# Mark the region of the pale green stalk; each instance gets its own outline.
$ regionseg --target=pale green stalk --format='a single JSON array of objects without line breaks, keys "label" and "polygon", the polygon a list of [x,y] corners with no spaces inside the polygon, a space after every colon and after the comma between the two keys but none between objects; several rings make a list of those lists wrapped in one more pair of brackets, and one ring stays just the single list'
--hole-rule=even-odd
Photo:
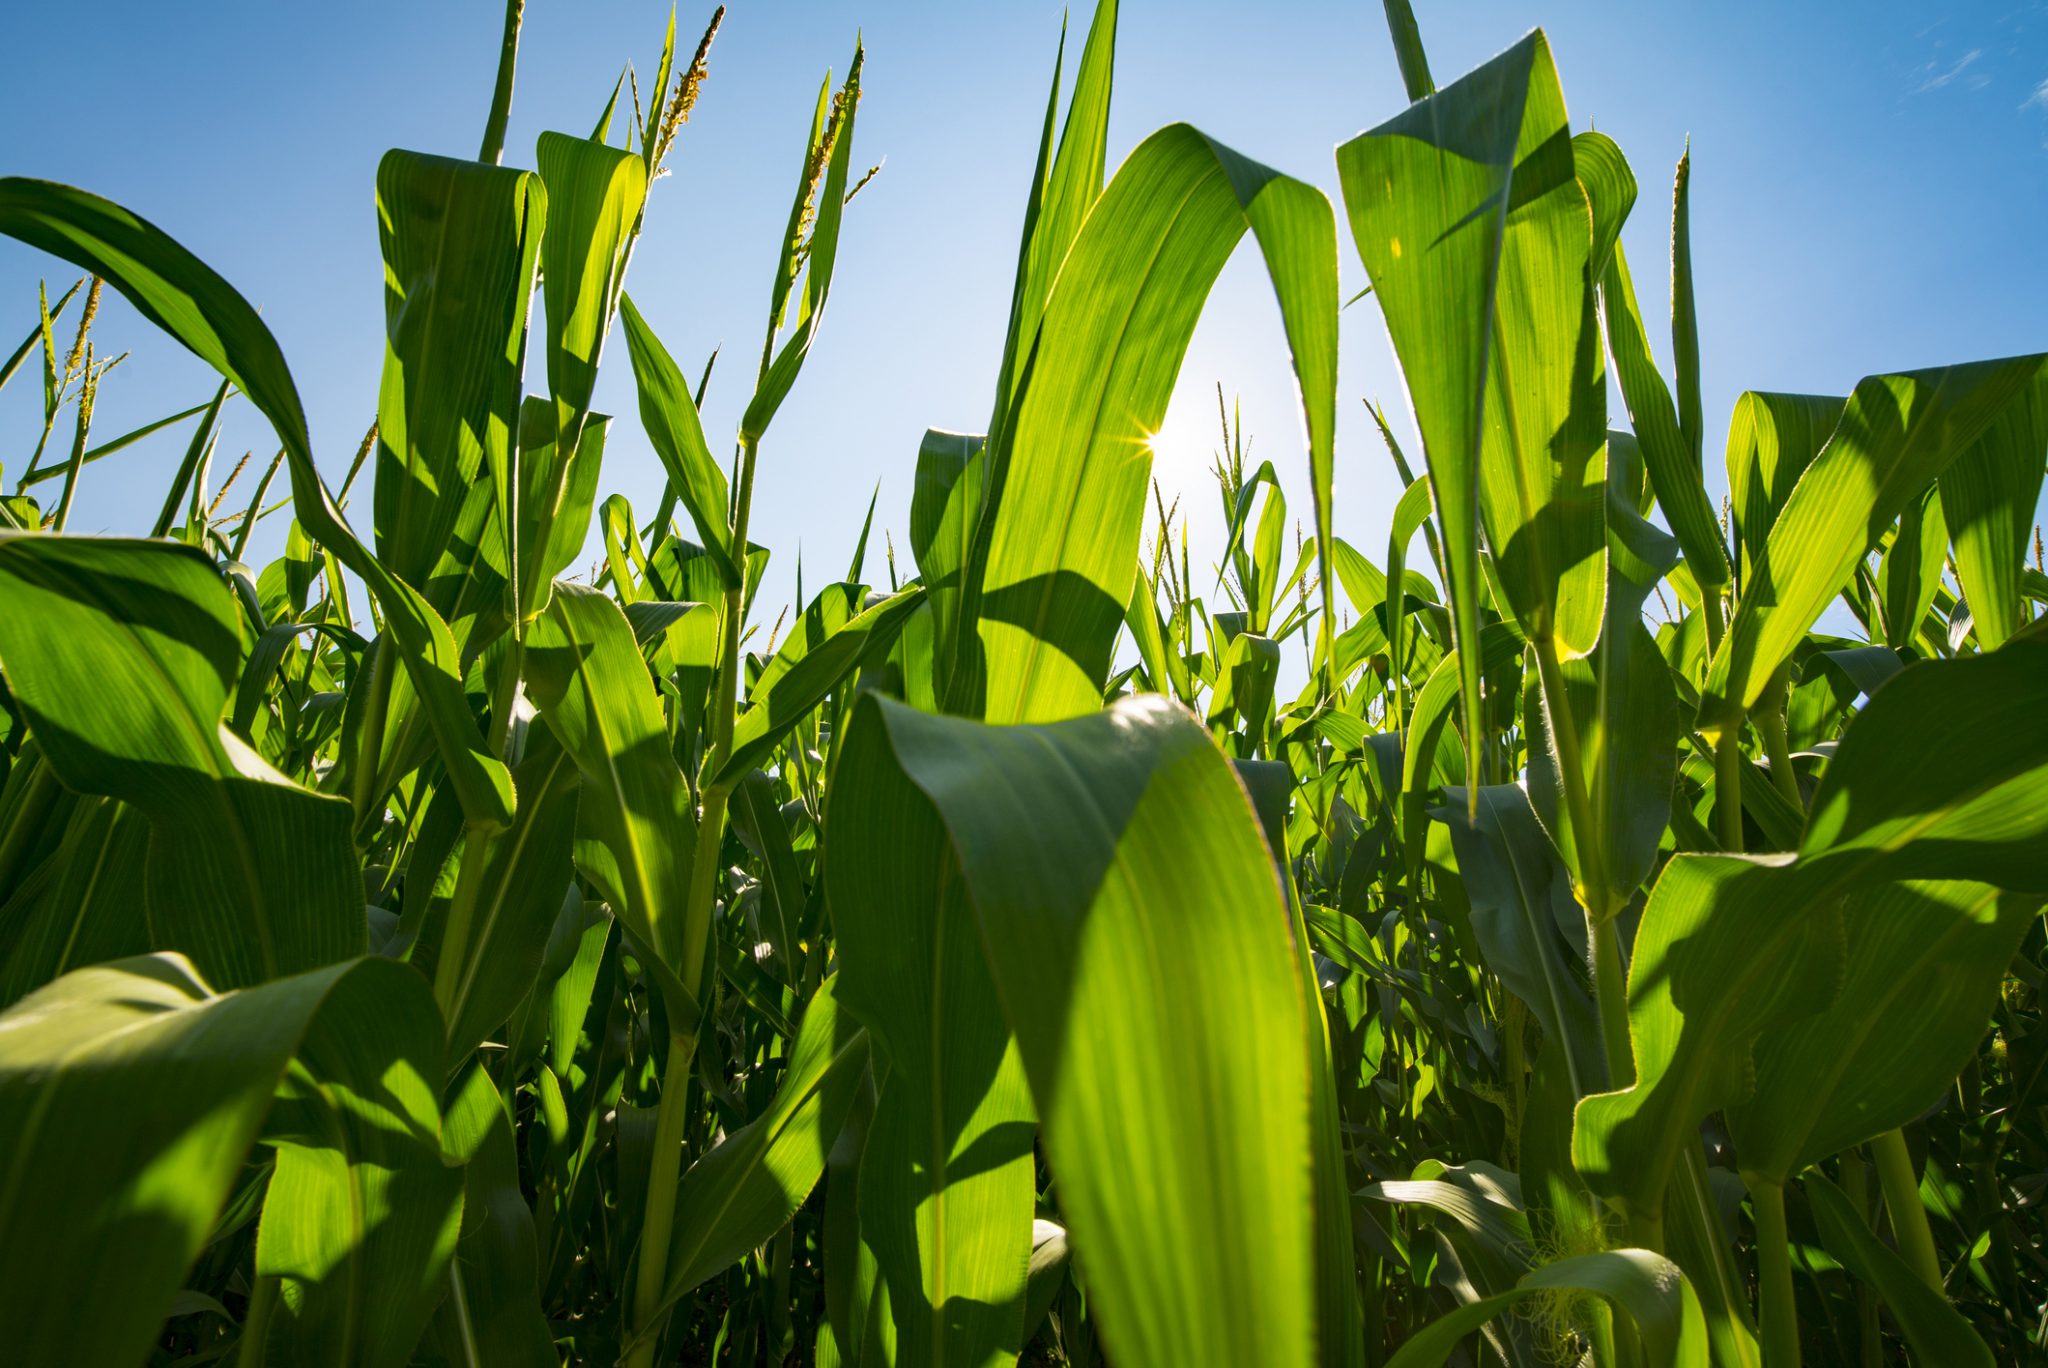
[{"label": "pale green stalk", "polygon": [[1901,1129],[1886,1130],[1869,1143],[1899,1252],[1918,1277],[1936,1292],[1945,1295],[1944,1282],[1906,1140]]}]

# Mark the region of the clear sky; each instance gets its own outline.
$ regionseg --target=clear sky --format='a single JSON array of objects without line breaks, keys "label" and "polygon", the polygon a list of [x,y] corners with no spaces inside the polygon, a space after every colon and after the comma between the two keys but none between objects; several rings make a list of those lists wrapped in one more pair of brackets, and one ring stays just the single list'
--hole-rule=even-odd
[{"label": "clear sky", "polygon": [[[1541,23],[1551,36],[1575,129],[1595,125],[1620,141],[1644,188],[1625,238],[1662,365],[1670,171],[1689,133],[1711,484],[1722,487],[1718,438],[1737,392],[1749,388],[1844,393],[1861,374],[2048,349],[2048,1],[1835,4],[1417,0],[1436,79],[1447,82]],[[870,493],[880,481],[878,523],[904,541],[916,446],[927,425],[979,430],[990,408],[1028,179],[1062,18],[1056,1],[737,0],[714,50],[705,93],[654,195],[628,288],[687,370],[724,343],[704,415],[716,449],[736,425],[762,332],[770,273],[819,79],[844,67],[859,28],[869,51],[854,159],[887,166],[851,208],[827,321],[801,379],[763,445],[753,529],[774,551],[766,615],[788,595],[799,546],[817,583],[843,573]],[[171,232],[239,287],[279,336],[305,399],[322,468],[337,482],[374,411],[383,327],[371,183],[387,146],[474,156],[488,100],[503,10],[492,0],[173,4],[7,4],[1,12],[0,170],[64,179],[120,201]],[[1335,195],[1334,145],[1405,105],[1379,4],[1124,1],[1111,132],[1111,166],[1154,127],[1179,119]],[[1221,520],[1206,472],[1214,445],[1214,384],[1240,396],[1256,454],[1276,461],[1294,507],[1307,519],[1305,457],[1276,307],[1249,246],[1227,268],[1193,343],[1160,443],[1159,478],[1195,513],[1196,558],[1220,540]],[[624,62],[651,74],[667,12],[656,0],[529,0],[506,160],[525,165],[543,128],[587,133]],[[1378,562],[1398,484],[1359,400],[1377,398],[1409,425],[1381,322],[1369,297],[1344,315],[1335,526]],[[110,297],[96,337],[135,354],[108,382],[94,431],[107,436],[208,397],[211,373]],[[145,532],[184,444],[182,431],[88,471],[74,529]],[[614,338],[597,406],[620,415],[602,484],[648,516],[659,496],[659,469],[640,431],[624,347]],[[68,284],[67,266],[0,242],[0,341],[8,350],[33,321],[36,279]],[[39,427],[32,372],[0,394],[0,453],[12,488]],[[232,411],[216,477],[244,450],[276,447],[247,405]],[[686,53],[711,7],[692,2],[677,20]],[[1340,229],[1346,297],[1365,281]],[[252,560],[275,554],[282,517],[259,534]],[[1076,10],[1069,73],[1089,17]]]}]

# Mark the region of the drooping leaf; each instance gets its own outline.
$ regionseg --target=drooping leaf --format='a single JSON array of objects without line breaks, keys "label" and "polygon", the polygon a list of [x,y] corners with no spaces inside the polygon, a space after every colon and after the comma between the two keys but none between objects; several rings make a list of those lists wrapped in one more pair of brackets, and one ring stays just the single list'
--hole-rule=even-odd
[{"label": "drooping leaf", "polygon": [[115,285],[142,313],[230,380],[270,420],[284,446],[292,478],[295,518],[309,535],[365,581],[378,601],[405,668],[421,696],[436,743],[473,822],[500,826],[511,817],[513,795],[508,771],[485,746],[466,703],[459,649],[446,623],[416,588],[396,576],[357,539],[318,476],[303,408],[292,377],[273,336],[247,302],[222,277],[153,225],[111,202],[67,186],[22,178],[0,178],[0,232],[72,261]]},{"label": "drooping leaf", "polygon": [[[301,788],[262,759],[222,722],[240,662],[237,611],[231,594],[205,555],[172,542],[0,534],[0,659],[13,695],[56,775],[75,791],[120,799],[151,824],[145,888],[153,945],[187,954],[213,982],[234,988],[317,967],[364,952],[364,907],[347,803]],[[136,687],[108,688],[109,680],[135,681]]]},{"label": "drooping leaf", "polygon": [[1802,1180],[1824,1247],[1856,1275],[1879,1291],[1918,1356],[1924,1361],[1966,1368],[1992,1368],[1995,1358],[1964,1317],[1941,1293],[1929,1287],[1896,1252],[1879,1242],[1837,1187],[1816,1171]]},{"label": "drooping leaf", "polygon": [[1388,1368],[1425,1368],[1448,1360],[1460,1340],[1495,1317],[1524,1301],[1559,1291],[1598,1294],[1627,1316],[1629,1325],[1641,1339],[1649,1362],[1679,1368],[1705,1368],[1709,1361],[1706,1326],[1697,1296],[1674,1264],[1647,1249],[1620,1249],[1563,1258],[1535,1269],[1514,1290],[1463,1305],[1413,1334],[1388,1362]]},{"label": "drooping leaf", "polygon": [[868,1065],[867,1035],[841,1012],[835,994],[836,976],[825,980],[811,999],[773,1102],[758,1116],[705,1154],[684,1176],[678,1194],[664,1303],[671,1303],[769,1239],[805,1201],[821,1175]]},{"label": "drooping leaf", "polygon": [[977,669],[954,679],[950,707],[998,721],[1048,720],[1093,711],[1099,704],[1112,648],[1131,590],[1150,469],[1149,438],[1163,419],[1172,386],[1208,290],[1247,227],[1255,234],[1276,289],[1303,399],[1312,454],[1326,451],[1334,430],[1337,289],[1333,215],[1321,193],[1241,157],[1184,124],[1153,134],[1131,154],[1095,205],[1062,266],[1042,322],[1029,378],[990,467],[987,511],[969,563],[969,602],[981,654]]},{"label": "drooping leaf", "polygon": [[[334,1081],[334,1102],[355,1123],[383,1126],[402,1168],[414,1173],[415,1140],[438,1151],[432,1084],[439,1072],[440,1031],[424,981],[406,965],[383,959],[353,960],[229,993],[215,993],[178,954],[125,959],[74,971],[0,1013],[0,1226],[10,1237],[0,1244],[0,1302],[13,1352],[29,1362],[142,1362],[191,1260],[198,1253],[239,1174],[288,1066],[317,1025],[320,1047],[308,1077]],[[390,1335],[432,1309],[410,1301],[380,1308]],[[407,1269],[379,1268],[376,1273],[438,1283],[440,1271],[416,1258]],[[437,1233],[426,1245],[438,1258],[444,1206],[418,1212]],[[382,1101],[341,1086],[362,1077],[382,1078]],[[367,1362],[388,1339],[380,1333],[359,1340]],[[402,1037],[395,1028],[426,1023],[424,1038]],[[92,1288],[90,1314],[80,1314],[82,1288]],[[364,1015],[385,1025],[362,1031]]]},{"label": "drooping leaf", "polygon": [[2048,368],[2044,370],[2031,389],[2014,399],[1971,445],[1942,473],[1939,484],[1962,591],[1968,602],[1977,637],[1984,649],[1996,649],[2024,623],[2019,584],[2028,543],[2028,534],[2043,479],[2044,456],[2048,456]]},{"label": "drooping leaf", "polygon": [[671,1019],[679,1025],[695,1022],[694,985],[700,983],[705,952],[704,929],[684,926],[697,825],[689,792],[672,754],[654,686],[622,611],[599,591],[560,581],[545,614],[533,624],[527,649],[529,687],[539,714],[581,773],[574,860],[653,959],[648,966],[668,1000]]},{"label": "drooping leaf", "polygon": [[1695,1143],[1694,1128],[1709,1112],[1744,1100],[1752,1089],[1751,1046],[1760,1032],[1826,1008],[1845,973],[1844,901],[1880,897],[1893,880],[1973,878],[2018,892],[2048,893],[2048,867],[2038,857],[2048,818],[2048,639],[2021,639],[1990,655],[1914,665],[1889,682],[1852,724],[1822,780],[1797,856],[1677,855],[1665,866],[1644,911],[1628,979],[1637,1084],[1580,1102],[1573,1140],[1575,1162],[1591,1187],[1637,1219],[1655,1220],[1681,1144]]},{"label": "drooping leaf", "polygon": [[[1096,716],[1048,726],[1002,728],[927,716],[871,695],[861,706],[838,778],[864,810],[882,801],[941,823],[964,911],[978,924],[1042,1120],[1045,1146],[1106,1339],[1121,1361],[1316,1361],[1314,1203],[1344,1195],[1316,1192],[1311,1179],[1306,1029],[1294,943],[1272,860],[1231,768],[1192,719],[1159,698],[1131,698]],[[844,940],[851,974],[859,948]]]},{"label": "drooping leaf", "polygon": [[1902,510],[1987,429],[2006,407],[2030,391],[2042,373],[2045,358],[2035,355],[1903,374],[1875,376],[1859,382],[1829,440],[1803,474],[1771,527],[1761,554],[1744,577],[1741,598],[1701,696],[1701,723],[1716,729],[1730,725],[1759,699],[1774,673],[1852,574],[1857,563]]},{"label": "drooping leaf", "polygon": [[1587,195],[1576,176],[1564,107],[1547,41],[1538,30],[1495,59],[1339,149],[1338,160],[1352,232],[1382,308],[1422,432],[1445,544],[1468,743],[1477,735],[1480,652],[1464,648],[1479,636],[1481,530],[1514,613],[1531,641],[1553,642],[1566,659],[1590,651],[1600,631],[1605,583],[1603,365],[1588,269],[1593,243]]}]

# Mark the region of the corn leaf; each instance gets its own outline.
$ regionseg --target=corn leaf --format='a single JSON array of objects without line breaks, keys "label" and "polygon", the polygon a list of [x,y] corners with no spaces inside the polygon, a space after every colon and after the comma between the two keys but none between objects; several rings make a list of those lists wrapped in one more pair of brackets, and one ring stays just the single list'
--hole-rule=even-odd
[{"label": "corn leaf", "polygon": [[438,1095],[443,1065],[440,1018],[422,982],[410,971],[368,972],[369,961],[333,982],[323,1010],[307,1027],[266,1121],[262,1141],[277,1154],[254,1249],[257,1284],[245,1329],[244,1357],[250,1362],[403,1367],[448,1285],[445,1277],[458,1240],[465,1183],[460,1167],[443,1162]]},{"label": "corn leaf", "polygon": [[671,489],[690,517],[700,539],[729,584],[737,584],[739,575],[730,544],[732,535],[727,522],[729,497],[726,479],[708,448],[694,400],[679,368],[628,296],[623,296],[620,310],[637,385],[642,424],[666,471]]},{"label": "corn leaf", "polygon": [[811,999],[773,1102],[755,1120],[727,1137],[690,1168],[679,1188],[665,1302],[671,1303],[761,1245],[786,1224],[816,1185],[863,1079],[868,1063],[867,1035],[839,1009],[833,977],[825,979]]},{"label": "corn leaf", "polygon": [[1845,959],[1840,987],[1824,1010],[1764,1032],[1755,1045],[1755,1092],[1726,1114],[1745,1172],[1781,1184],[1811,1165],[1917,1118],[1938,1100],[1976,1050],[1998,999],[1998,988],[2041,904],[2039,896],[2005,893],[1985,884],[1955,880],[1898,882],[1850,900],[1843,908]]},{"label": "corn leaf", "polygon": [[857,704],[828,793],[825,823],[832,836],[824,874],[838,950],[837,1000],[866,1030],[877,1051],[878,1093],[858,1169],[857,1230],[838,1241],[870,1248],[877,1265],[871,1292],[844,1308],[841,1352],[853,1361],[881,1318],[893,1327],[896,1362],[974,1366],[1011,1364],[1019,1354],[1034,1202],[1033,1117],[1029,1089],[981,947],[960,866],[939,812],[903,775],[874,694]]},{"label": "corn leaf", "polygon": [[1110,655],[1130,595],[1150,472],[1150,438],[1162,420],[1185,349],[1212,283],[1248,227],[1257,238],[1278,297],[1304,404],[1312,461],[1324,461],[1334,429],[1337,291],[1334,219],[1322,193],[1241,157],[1185,124],[1157,131],[1132,153],[1095,205],[1061,268],[1039,332],[1029,377],[990,471],[989,509],[969,567],[969,599],[982,653],[978,670],[955,682],[954,710],[982,713],[990,721],[1045,721],[1090,712],[1099,706]]},{"label": "corn leaf", "polygon": [[446,614],[478,548],[455,536],[475,487],[488,479],[499,539],[517,525],[512,446],[517,434],[529,304],[548,202],[539,177],[491,165],[394,150],[378,166],[377,207],[385,270],[386,354],[378,411],[378,443],[374,506],[378,560]]},{"label": "corn leaf", "polygon": [[1272,862],[1238,781],[1211,742],[1184,712],[1156,697],[1127,700],[1096,716],[1045,727],[996,728],[924,715],[876,698],[864,702],[838,783],[943,824],[1042,1118],[1044,1142],[1108,1346],[1121,1362],[1313,1362],[1317,1340],[1306,1029],[1294,940]]},{"label": "corn leaf", "polygon": [[2048,367],[2030,389],[2012,401],[1972,444],[1940,475],[1939,488],[1959,579],[1981,647],[1995,650],[2026,622],[2020,591],[2020,572],[2024,565],[2030,525],[2042,486],[2044,454],[2048,454]]},{"label": "corn leaf", "polygon": [[762,762],[794,727],[867,661],[885,656],[905,622],[924,602],[924,590],[916,586],[859,608],[865,586],[836,584],[818,597],[755,682],[748,704],[734,724],[731,748],[714,770],[713,784],[731,783]]},{"label": "corn leaf", "polygon": [[2013,403],[2033,388],[2048,358],[2037,355],[1869,378],[1859,382],[1832,435],[1793,489],[1742,585],[1742,595],[1701,696],[1701,725],[1716,730],[1729,726],[1759,699],[1774,673],[1845,583],[1884,529]]},{"label": "corn leaf", "polygon": [[529,686],[538,712],[582,775],[573,858],[654,962],[648,967],[666,997],[673,1023],[694,1026],[697,1014],[693,985],[699,983],[705,951],[703,929],[683,926],[697,829],[691,796],[672,755],[653,683],[622,611],[606,597],[589,587],[559,582],[545,614],[533,624],[528,641]]},{"label": "corn leaf", "polygon": [[1803,1183],[1824,1248],[1885,1298],[1886,1310],[1896,1319],[1916,1354],[1924,1361],[1966,1368],[1993,1368],[1995,1358],[1964,1317],[1940,1292],[1928,1286],[1897,1253],[1878,1240],[1839,1189],[1818,1172],[1807,1174]]},{"label": "corn leaf", "polygon": [[1706,1325],[1697,1297],[1677,1266],[1647,1249],[1622,1249],[1564,1257],[1526,1274],[1514,1290],[1467,1303],[1430,1324],[1409,1338],[1388,1362],[1388,1368],[1424,1368],[1447,1361],[1462,1339],[1495,1317],[1525,1301],[1563,1291],[1597,1294],[1622,1312],[1641,1341],[1647,1362],[1679,1368],[1705,1368],[1709,1361]]},{"label": "corn leaf", "polygon": [[2017,640],[1993,655],[1911,666],[1887,684],[1851,725],[1823,779],[1797,856],[1677,855],[1665,866],[1644,912],[1629,973],[1629,1007],[1638,1082],[1631,1088],[1580,1102],[1573,1138],[1574,1161],[1592,1188],[1636,1218],[1655,1219],[1678,1154],[1708,1112],[1744,1101],[1752,1089],[1751,1047],[1759,1033],[1826,1007],[1812,987],[1844,980],[1844,900],[1880,897],[1891,880],[1972,878],[2020,892],[2048,892],[2048,870],[2038,855],[2048,831],[2048,640]]},{"label": "corn leaf", "polygon": [[1468,744],[1477,736],[1480,652],[1461,648],[1479,636],[1481,529],[1513,612],[1531,641],[1553,642],[1566,659],[1590,651],[1601,629],[1604,581],[1604,371],[1588,281],[1593,238],[1587,195],[1576,176],[1564,107],[1547,41],[1539,30],[1484,66],[1339,149],[1338,161],[1352,233],[1387,321],[1422,433],[1444,537]]},{"label": "corn leaf", "polygon": [[[12,1351],[28,1362],[136,1363],[144,1359],[184,1274],[214,1225],[289,1064],[310,1039],[317,1044],[310,1077],[333,1081],[335,1104],[354,1122],[377,1126],[407,1173],[422,1147],[434,1145],[440,1031],[424,981],[405,965],[379,958],[345,962],[238,991],[216,994],[180,955],[167,954],[121,960],[77,970],[21,1000],[0,1019],[0,1224],[10,1235],[0,1246],[0,1300]],[[357,1342],[368,1352],[422,1309],[409,1302],[384,1309],[386,1323]],[[436,1233],[424,1252],[440,1256],[439,1221],[454,1219],[445,1206],[418,1214]],[[437,1282],[440,1270],[415,1260],[404,1277]],[[347,1081],[381,1077],[383,1091],[354,1092]],[[80,1288],[93,1288],[90,1314],[80,1314]],[[425,1029],[421,1038],[402,1037],[400,1027]]]},{"label": "corn leaf", "polygon": [[[222,720],[240,664],[237,606],[206,557],[178,543],[0,535],[0,666],[52,769],[73,791],[114,797],[148,817],[151,830],[145,884],[154,946],[186,953],[212,981],[237,988],[344,959],[365,951],[364,907],[347,803],[301,788],[254,753]],[[108,688],[108,680],[147,681],[148,687]]]},{"label": "corn leaf", "polygon": [[113,284],[144,315],[229,379],[269,419],[285,447],[297,520],[307,533],[364,580],[378,600],[408,673],[420,693],[438,747],[473,821],[500,826],[510,819],[514,798],[508,771],[485,747],[467,706],[458,646],[444,621],[418,590],[395,575],[356,538],[318,476],[299,393],[274,338],[252,308],[225,280],[155,226],[111,202],[67,186],[23,178],[0,178],[0,232],[76,263]]}]

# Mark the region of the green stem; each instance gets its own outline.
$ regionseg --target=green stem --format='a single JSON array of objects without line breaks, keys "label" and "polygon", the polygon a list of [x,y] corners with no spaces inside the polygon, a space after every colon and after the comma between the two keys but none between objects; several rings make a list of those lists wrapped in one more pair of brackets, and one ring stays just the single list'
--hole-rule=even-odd
[{"label": "green stem", "polygon": [[1626,975],[1618,927],[1613,917],[1605,917],[1591,922],[1591,946],[1597,999],[1608,1068],[1610,1091],[1633,1086],[1635,1074],[1627,1000]]},{"label": "green stem", "polygon": [[1744,759],[1741,750],[1741,719],[1737,718],[1725,726],[1715,744],[1716,780],[1716,812],[1717,834],[1726,853],[1741,853],[1744,847],[1744,840],[1741,798]]},{"label": "green stem", "polygon": [[95,386],[89,369],[80,395],[74,442],[58,506],[52,522],[52,530],[61,534],[65,529],[71,512],[81,470],[85,460],[86,445],[91,422]]},{"label": "green stem", "polygon": [[1928,1287],[1945,1295],[1944,1282],[1907,1143],[1902,1131],[1894,1128],[1872,1139],[1870,1147],[1896,1242],[1902,1257]]},{"label": "green stem", "polygon": [[1796,1368],[1800,1361],[1800,1343],[1782,1184],[1762,1179],[1745,1177],[1751,1193],[1755,1219],[1765,1368]]},{"label": "green stem", "polygon": [[[1858,1302],[1859,1360],[1863,1368],[1878,1368],[1882,1361],[1883,1347],[1879,1296],[1869,1284],[1859,1279],[1857,1283]],[[1871,1174],[1870,1167],[1858,1153],[1852,1151],[1841,1155],[1841,1187],[1862,1222],[1868,1227],[1870,1222],[1869,1183]]]},{"label": "green stem", "polygon": [[1705,618],[1709,660],[1717,653],[1725,632],[1725,625],[1721,595],[1722,585],[1701,585],[1701,608]]},{"label": "green stem", "polygon": [[478,160],[496,165],[501,159],[511,105],[519,37],[523,14],[524,0],[507,0],[502,43],[493,96]]},{"label": "green stem", "polygon": [[269,1321],[277,1299],[279,1279],[273,1276],[258,1276],[244,1314],[237,1363],[252,1368],[260,1368],[264,1361]]},{"label": "green stem", "polygon": [[[730,789],[714,778],[730,750],[738,695],[740,619],[745,607],[746,542],[757,449],[756,440],[743,437],[731,532],[737,566],[736,581],[725,586],[719,670],[713,682],[701,807],[682,931],[682,962],[677,968],[681,982],[695,992],[702,980],[715,897],[719,855],[723,842]],[[651,1368],[662,1315],[661,1307],[676,1189],[684,1151],[685,1097],[699,1024],[670,1022],[671,1044],[657,1115],[655,1148],[640,1246],[634,1306],[634,1338],[625,1360],[628,1368]]]},{"label": "green stem", "polygon": [[658,1105],[656,1128],[635,1283],[633,1340],[623,1360],[626,1368],[652,1368],[659,1339],[676,1196],[682,1164],[687,1092],[696,1039],[694,1024],[685,1032],[672,1032]]},{"label": "green stem", "polygon": [[1756,723],[1763,742],[1773,786],[1798,810],[1803,811],[1804,806],[1789,750],[1785,713],[1789,688],[1789,664],[1778,668],[1766,693],[1763,707],[1756,715]]},{"label": "green stem", "polygon": [[395,653],[387,633],[380,633],[367,661],[370,674],[363,684],[369,691],[359,734],[351,796],[359,834],[370,826],[372,805],[377,801],[376,781],[381,762]]},{"label": "green stem", "polygon": [[462,1362],[470,1368],[482,1368],[482,1362],[476,1341],[476,1336],[461,1271],[461,1259],[458,1255],[451,1257],[448,1270],[450,1303],[453,1310],[459,1333],[459,1345],[462,1352]]}]

